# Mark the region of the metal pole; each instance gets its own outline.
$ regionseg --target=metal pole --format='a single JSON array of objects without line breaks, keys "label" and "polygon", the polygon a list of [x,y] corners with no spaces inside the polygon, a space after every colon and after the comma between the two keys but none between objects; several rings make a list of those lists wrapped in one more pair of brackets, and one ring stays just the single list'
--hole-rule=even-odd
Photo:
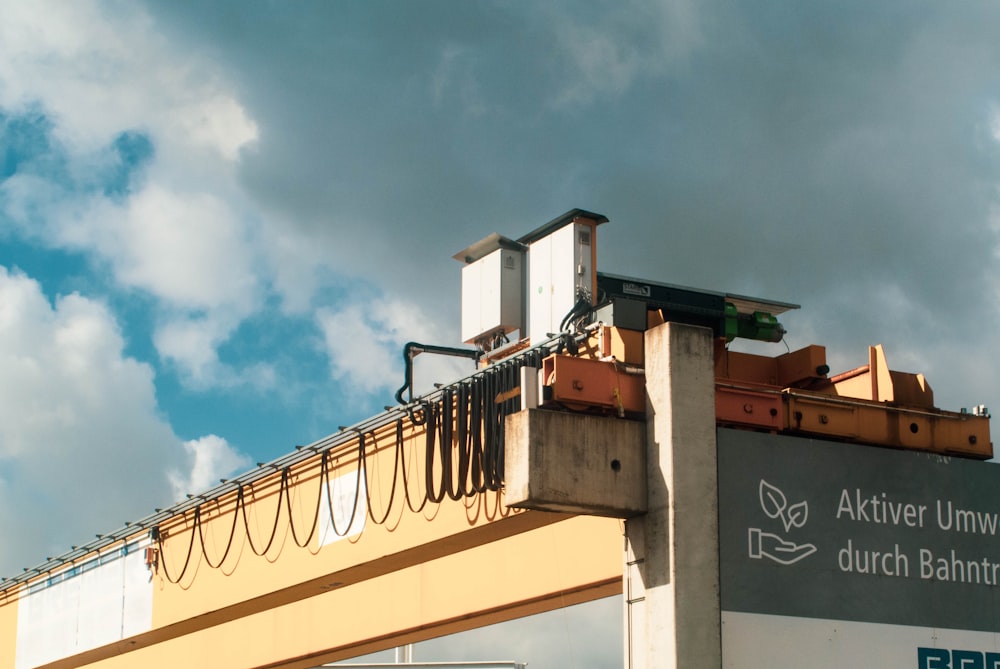
[{"label": "metal pole", "polygon": [[395,664],[410,664],[413,660],[413,644],[407,644],[407,645],[395,648]]}]

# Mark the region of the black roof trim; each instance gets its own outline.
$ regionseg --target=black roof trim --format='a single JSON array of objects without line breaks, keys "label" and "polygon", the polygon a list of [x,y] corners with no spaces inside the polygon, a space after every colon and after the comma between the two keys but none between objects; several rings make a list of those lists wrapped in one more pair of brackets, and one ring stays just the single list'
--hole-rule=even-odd
[{"label": "black roof trim", "polygon": [[609,222],[609,220],[606,216],[585,210],[581,209],[573,209],[555,218],[544,225],[529,233],[519,238],[517,241],[523,244],[529,244],[546,236],[572,222],[577,218],[588,218],[595,221],[599,224]]}]

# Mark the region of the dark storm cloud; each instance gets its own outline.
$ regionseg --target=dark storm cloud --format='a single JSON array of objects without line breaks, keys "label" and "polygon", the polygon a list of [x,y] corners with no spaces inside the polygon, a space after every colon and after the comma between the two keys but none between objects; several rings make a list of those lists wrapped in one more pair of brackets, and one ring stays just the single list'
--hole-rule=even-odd
[{"label": "dark storm cloud", "polygon": [[202,8],[196,16],[161,6],[174,30],[229,65],[242,84],[245,102],[261,127],[261,143],[242,174],[260,204],[328,248],[332,263],[453,315],[459,276],[449,255],[494,230],[514,237],[577,205],[604,213],[614,221],[602,235],[601,268],[643,277],[804,303],[807,311],[795,317],[829,344],[856,347],[885,338],[909,349],[949,354],[941,339],[972,346],[988,344],[981,333],[998,325],[996,309],[982,297],[996,290],[996,234],[988,222],[1000,177],[996,140],[989,129],[1000,99],[1000,54],[993,28],[1000,24],[1000,8],[990,3],[862,3],[814,4],[646,3],[531,6],[500,2],[489,4],[304,3],[293,6],[265,4]]},{"label": "dark storm cloud", "polygon": [[[191,39],[189,28],[205,32],[197,47],[213,50],[228,63],[244,87],[243,99],[262,128],[259,149],[247,163],[243,176],[263,205],[285,213],[292,223],[330,244],[331,256],[354,271],[368,270],[377,261],[389,282],[399,286],[418,268],[436,280],[455,277],[457,269],[446,262],[452,253],[503,225],[505,234],[519,235],[570,207],[587,205],[582,194],[616,162],[611,126],[630,121],[619,113],[633,107],[618,99],[608,108],[599,100],[631,82],[628,72],[622,84],[597,74],[597,91],[559,104],[566,91],[579,88],[580,66],[567,48],[567,31],[582,24],[579,12],[545,14],[505,5],[477,7],[449,4],[351,6],[332,3],[299,4],[295,21],[281,15],[286,8],[253,6],[233,17],[216,9],[206,16],[171,15],[177,34]],[[630,44],[619,57],[629,69],[643,41],[659,40],[634,19],[625,22]],[[596,25],[583,37],[615,40]],[[608,8],[599,14],[616,18],[616,12]],[[584,52],[590,45],[573,44]]]},{"label": "dark storm cloud", "polygon": [[[756,290],[806,304],[824,337],[884,337],[928,347],[942,335],[991,317],[981,293],[996,285],[995,240],[988,225],[998,179],[996,144],[989,137],[991,97],[998,93],[997,52],[987,26],[996,25],[996,11],[959,16],[926,7],[919,13],[908,7],[874,12],[866,8],[818,19],[810,8],[786,7],[783,16],[748,14],[714,38],[684,90],[684,103],[671,104],[666,116],[680,119],[687,131],[677,134],[666,178],[648,181],[666,185],[660,202],[651,206],[676,233],[667,253],[678,272],[699,282],[738,292],[740,282],[754,283]],[[891,285],[913,305],[900,322],[886,321],[885,305],[873,293],[886,290]]]},{"label": "dark storm cloud", "polygon": [[[220,294],[215,305],[257,304],[272,258],[243,239],[258,233],[304,267],[292,275],[317,310],[279,323],[287,303],[264,311],[238,310],[242,333],[216,335],[199,351],[250,362],[276,346],[314,370],[322,367],[323,348],[310,316],[328,325],[330,361],[351,364],[384,380],[392,366],[378,357],[429,323],[458,333],[459,269],[451,254],[494,231],[516,238],[573,206],[601,212],[613,220],[600,231],[600,270],[804,304],[801,312],[787,316],[790,345],[826,344],[835,370],[867,361],[863,346],[883,341],[894,367],[927,373],[944,409],[981,402],[1000,407],[1000,384],[991,363],[998,340],[1000,139],[1000,6],[993,2],[761,2],[745,4],[706,0],[587,2],[417,2],[301,0],[294,3],[258,2],[147,3],[153,19],[120,24],[163,33],[165,47],[144,54],[127,40],[92,71],[128,70],[123,83],[134,95],[105,98],[102,87],[84,88],[51,109],[72,110],[81,99],[136,99],[179,108],[150,124],[162,134],[116,134],[112,195],[124,197],[149,161],[169,173],[136,217],[160,231],[185,226],[175,257],[185,260],[213,223],[224,224],[215,244],[206,244],[203,280],[164,262],[162,274],[133,283],[168,303],[173,290],[199,298],[241,276],[253,289]],[[89,455],[134,442],[150,446],[151,424],[161,451],[127,450],[158,472],[132,478],[137,486],[177,464],[175,430],[160,419],[153,365],[126,360],[116,318],[99,311],[113,346],[78,383],[63,382],[66,363],[51,366],[68,405],[87,404],[72,392],[106,398],[84,437],[29,433],[30,441],[66,446]],[[61,153],[48,145],[51,121],[30,111],[24,119],[0,118],[0,137],[14,148],[0,157],[0,179],[25,171],[28,153],[35,171],[63,170]],[[574,631],[591,666],[606,665],[619,655],[620,620],[606,623],[615,600]],[[223,171],[200,217],[183,205],[201,190],[171,190],[177,164],[195,175]],[[202,411],[197,421],[250,412],[227,396],[175,400],[177,412]],[[314,392],[310,423],[335,425],[328,412],[362,384],[344,383],[345,390]],[[27,499],[30,480],[27,460],[0,477],[0,498]],[[177,145],[177,126],[206,132],[209,150],[226,154],[226,162],[204,163],[206,152]],[[136,251],[134,267],[146,269],[162,252],[153,239]],[[114,125],[93,112],[74,126],[98,135]],[[32,283],[41,316],[23,322],[48,324],[56,311]],[[39,347],[39,326],[22,338],[39,360],[60,360]],[[54,487],[82,471],[94,480],[104,472],[74,469],[66,458]],[[239,195],[228,208],[229,166],[238,163]],[[113,22],[82,36],[133,34]],[[294,413],[305,393],[292,390],[281,412]],[[119,63],[118,52],[136,56],[138,76]],[[115,393],[91,391],[103,372]],[[329,265],[310,276],[317,248]],[[51,515],[66,502],[32,503]],[[43,540],[33,514],[30,542]],[[12,398],[33,398],[18,381]],[[184,69],[225,84],[212,87]],[[505,638],[488,647],[498,652],[512,643]],[[60,547],[66,534],[46,529]],[[98,302],[79,298],[90,313]],[[155,67],[161,57],[178,67]]]}]

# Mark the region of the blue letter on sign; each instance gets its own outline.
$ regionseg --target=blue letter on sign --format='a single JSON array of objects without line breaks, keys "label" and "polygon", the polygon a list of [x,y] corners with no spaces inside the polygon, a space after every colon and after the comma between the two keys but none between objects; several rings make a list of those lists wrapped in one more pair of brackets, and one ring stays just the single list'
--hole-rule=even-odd
[{"label": "blue letter on sign", "polygon": [[984,662],[983,653],[975,651],[952,650],[952,659],[953,669],[985,669]]},{"label": "blue letter on sign", "polygon": [[948,650],[919,647],[918,650],[918,669],[951,669],[950,662],[950,654]]}]

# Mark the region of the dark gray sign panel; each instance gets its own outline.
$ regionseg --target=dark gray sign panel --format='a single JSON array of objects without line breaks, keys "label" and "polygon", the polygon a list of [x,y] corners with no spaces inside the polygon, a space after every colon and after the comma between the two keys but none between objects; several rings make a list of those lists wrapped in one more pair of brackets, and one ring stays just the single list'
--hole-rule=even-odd
[{"label": "dark gray sign panel", "polygon": [[724,611],[1000,633],[1000,467],[994,464],[937,455],[735,430],[718,430],[721,576],[721,603]]}]

